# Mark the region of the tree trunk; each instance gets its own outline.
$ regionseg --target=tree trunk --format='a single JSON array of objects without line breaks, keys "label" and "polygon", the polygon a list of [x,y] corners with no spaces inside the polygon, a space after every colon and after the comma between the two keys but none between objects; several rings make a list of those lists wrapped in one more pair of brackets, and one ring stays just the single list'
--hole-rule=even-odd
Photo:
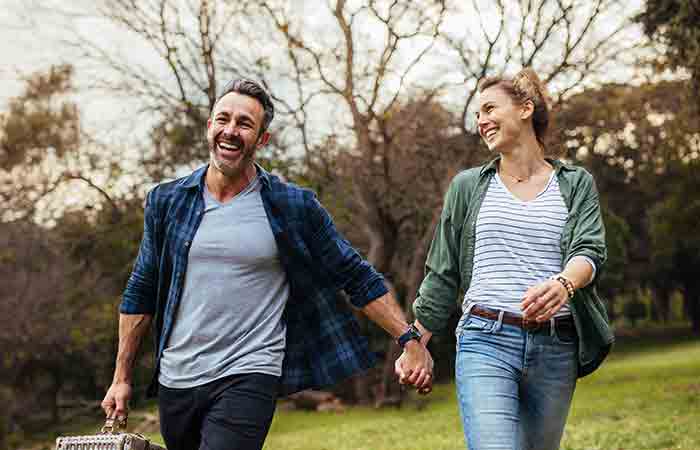
[{"label": "tree trunk", "polygon": [[[397,343],[391,338],[387,343],[385,358],[382,369],[380,381],[374,390],[375,394],[375,407],[390,406],[400,406],[403,399],[401,387],[398,383],[394,370],[395,361],[401,354],[401,350]],[[398,300],[396,290],[392,282],[385,282],[391,293]]]},{"label": "tree trunk", "polygon": [[685,300],[686,310],[688,314],[691,324],[691,329],[694,335],[700,335],[700,289],[685,289]]},{"label": "tree trunk", "polygon": [[401,350],[397,343],[392,340],[387,345],[386,357],[383,366],[381,379],[375,390],[375,407],[392,406],[401,406],[404,398],[403,391],[397,380],[394,370],[394,365],[396,360],[401,354]]},{"label": "tree trunk", "polygon": [[[403,303],[406,317],[409,322],[413,321],[412,304],[423,276],[423,269],[430,243],[441,214],[441,208],[436,208],[429,226],[414,251],[406,280],[407,287],[406,298]],[[375,406],[391,405],[400,406],[404,398],[404,392],[397,382],[394,367],[395,360],[401,355],[400,347],[391,340],[388,344],[382,372],[382,378],[376,392]],[[396,291],[392,285],[388,286],[396,298]]]},{"label": "tree trunk", "polygon": [[427,256],[435,231],[440,220],[442,209],[442,205],[434,209],[430,223],[420,241],[420,244],[414,250],[409,271],[407,286],[407,294],[408,298],[406,312],[409,317],[413,316],[411,307],[414,299],[416,298],[419,288],[424,276],[425,263]]},{"label": "tree trunk", "polygon": [[664,285],[665,286],[657,286],[652,289],[652,319],[666,323],[669,319],[670,313],[670,297],[671,292],[669,287]]},{"label": "tree trunk", "polygon": [[372,403],[371,390],[371,385],[370,378],[369,374],[365,374],[354,377],[352,381],[353,385],[353,389],[355,400],[358,404],[364,405],[368,405]]}]

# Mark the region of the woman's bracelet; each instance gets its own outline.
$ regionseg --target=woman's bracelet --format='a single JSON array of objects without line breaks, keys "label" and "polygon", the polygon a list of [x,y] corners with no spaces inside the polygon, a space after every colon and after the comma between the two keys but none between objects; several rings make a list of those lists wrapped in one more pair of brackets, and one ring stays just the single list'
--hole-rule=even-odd
[{"label": "woman's bracelet", "polygon": [[575,291],[573,283],[567,278],[560,274],[558,274],[550,277],[550,279],[560,282],[565,288],[570,299],[573,298]]}]

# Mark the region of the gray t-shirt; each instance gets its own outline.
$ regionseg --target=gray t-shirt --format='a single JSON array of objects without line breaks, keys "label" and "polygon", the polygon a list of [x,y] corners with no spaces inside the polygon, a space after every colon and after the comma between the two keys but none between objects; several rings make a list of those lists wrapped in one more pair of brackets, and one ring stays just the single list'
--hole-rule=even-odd
[{"label": "gray t-shirt", "polygon": [[287,278],[279,258],[279,252],[264,209],[260,192],[261,182],[257,177],[246,189],[225,204],[218,203],[205,188],[205,213],[191,245],[183,293],[172,332],[163,354],[160,366],[159,382],[166,387],[183,388],[198,386],[229,375],[254,372],[280,376],[284,356],[286,327],[281,317],[290,293]]}]

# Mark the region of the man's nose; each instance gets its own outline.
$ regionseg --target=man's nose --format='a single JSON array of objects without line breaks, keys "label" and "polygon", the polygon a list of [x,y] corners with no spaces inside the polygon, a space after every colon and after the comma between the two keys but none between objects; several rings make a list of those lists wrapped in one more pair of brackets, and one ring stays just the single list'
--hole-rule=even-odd
[{"label": "man's nose", "polygon": [[224,127],[223,132],[227,135],[231,135],[236,136],[238,133],[238,127],[237,127],[235,122],[233,121],[229,121]]}]

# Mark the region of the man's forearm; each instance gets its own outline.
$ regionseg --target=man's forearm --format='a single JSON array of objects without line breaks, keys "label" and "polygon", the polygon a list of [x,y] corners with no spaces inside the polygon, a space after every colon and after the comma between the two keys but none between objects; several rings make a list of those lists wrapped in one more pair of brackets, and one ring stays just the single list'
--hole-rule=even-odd
[{"label": "man's forearm", "polygon": [[131,383],[132,373],[135,360],[137,353],[144,335],[147,333],[152,320],[152,315],[136,314],[120,314],[119,325],[119,342],[114,375],[113,383]]},{"label": "man's forearm", "polygon": [[389,292],[372,301],[361,309],[367,316],[371,320],[380,326],[393,337],[397,338],[407,331],[408,325],[405,315],[395,299]]}]

